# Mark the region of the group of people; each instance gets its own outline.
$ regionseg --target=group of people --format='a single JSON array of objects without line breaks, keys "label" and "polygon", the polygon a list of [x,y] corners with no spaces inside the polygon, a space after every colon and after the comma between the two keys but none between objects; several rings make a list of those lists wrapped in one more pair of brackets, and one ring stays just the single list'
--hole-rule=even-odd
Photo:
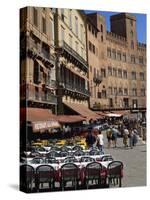
[{"label": "group of people", "polygon": [[97,147],[101,152],[103,152],[104,140],[102,132],[96,128],[94,128],[90,133],[89,131],[86,137],[86,140],[87,148]]},{"label": "group of people", "polygon": [[[95,147],[99,148],[99,150],[103,152],[104,144],[104,138],[103,134],[99,129],[95,128],[93,128],[93,130],[87,134],[86,139],[87,148],[90,148]],[[138,140],[138,133],[136,129],[135,128],[129,129],[126,128],[128,127],[125,127],[123,133],[123,143],[125,148],[128,147],[130,147],[132,149],[137,144]],[[117,128],[114,126],[113,126],[108,129],[107,128],[106,135],[108,143],[108,148],[112,147],[116,148],[117,146],[117,140],[119,132]]]},{"label": "group of people", "polygon": [[117,148],[115,147],[117,147],[117,144],[118,130],[114,127],[110,128],[109,128],[106,133],[108,142],[108,148],[112,147],[111,146],[112,143],[113,147]]},{"label": "group of people", "polygon": [[135,146],[136,146],[136,145],[138,141],[138,134],[136,129],[134,128],[128,130],[126,127],[124,130],[123,139],[123,143],[125,147],[128,147],[128,145],[129,143],[129,146],[131,149]]}]

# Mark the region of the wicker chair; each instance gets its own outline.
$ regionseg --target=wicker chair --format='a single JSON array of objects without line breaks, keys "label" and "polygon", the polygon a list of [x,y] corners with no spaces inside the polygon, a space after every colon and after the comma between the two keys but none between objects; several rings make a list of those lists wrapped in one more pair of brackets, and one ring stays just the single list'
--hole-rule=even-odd
[{"label": "wicker chair", "polygon": [[20,168],[20,189],[23,191],[28,192],[32,192],[33,190],[33,184],[35,181],[35,172],[33,167],[29,165],[28,165],[24,164],[26,165],[21,165]]},{"label": "wicker chair", "polygon": [[36,170],[36,187],[39,192],[39,189],[43,189],[43,185],[44,183],[48,183],[50,191],[51,190],[55,189],[54,188],[55,176],[55,171],[53,167],[49,165],[40,165],[42,166],[38,166]]},{"label": "wicker chair", "polygon": [[101,161],[113,161],[113,159],[111,155],[106,155],[105,157],[105,155],[101,157]]},{"label": "wicker chair", "polygon": [[76,156],[84,156],[85,155],[84,151],[80,150],[78,150],[74,152],[73,155]]},{"label": "wicker chair", "polygon": [[63,165],[62,164],[61,171],[61,186],[63,191],[67,186],[67,183],[70,182],[71,182],[71,185],[68,186],[71,187],[72,189],[72,187],[76,190],[78,185],[79,175],[79,171],[78,166],[73,163],[67,163]]},{"label": "wicker chair", "polygon": [[120,188],[122,185],[122,179],[123,173],[122,175],[123,169],[123,163],[120,161],[112,161],[112,162],[108,164],[107,171],[107,175],[109,187],[112,185],[114,186],[119,185]]},{"label": "wicker chair", "polygon": [[90,163],[86,166],[85,171],[85,181],[87,189],[89,188],[90,184],[91,182],[93,186],[93,182],[95,182],[94,186],[101,186],[101,179],[102,165],[100,163],[96,162],[91,162],[93,163]]}]

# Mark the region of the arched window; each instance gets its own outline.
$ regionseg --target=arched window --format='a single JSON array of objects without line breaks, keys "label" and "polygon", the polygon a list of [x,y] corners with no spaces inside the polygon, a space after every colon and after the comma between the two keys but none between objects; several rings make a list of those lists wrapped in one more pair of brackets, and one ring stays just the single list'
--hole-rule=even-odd
[{"label": "arched window", "polygon": [[101,42],[103,42],[103,36],[101,36]]}]

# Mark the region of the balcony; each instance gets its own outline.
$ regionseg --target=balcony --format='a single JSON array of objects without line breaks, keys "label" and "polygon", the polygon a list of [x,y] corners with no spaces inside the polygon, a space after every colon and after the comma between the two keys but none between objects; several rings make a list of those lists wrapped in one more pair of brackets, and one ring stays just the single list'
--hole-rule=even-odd
[{"label": "balcony", "polygon": [[51,80],[47,79],[45,83],[45,86],[48,87],[52,88],[56,88],[56,80]]},{"label": "balcony", "polygon": [[79,93],[84,95],[89,96],[89,91],[85,89],[77,87],[71,85],[66,83],[65,85],[64,83],[64,88],[71,91]]},{"label": "balcony", "polygon": [[100,76],[94,76],[93,78],[93,82],[97,85],[101,84],[102,81],[102,77]]},{"label": "balcony", "polygon": [[60,45],[61,49],[62,48],[70,55],[85,68],[83,69],[87,71],[88,64],[87,63],[84,59],[85,58],[83,58],[73,49],[65,42],[63,40]]},{"label": "balcony", "polygon": [[55,57],[48,52],[44,49],[42,47],[40,43],[35,43],[35,41],[30,38],[30,40],[28,37],[27,42],[27,48],[29,56],[36,58],[43,61],[46,64],[51,66],[51,67],[55,65]]},{"label": "balcony", "polygon": [[49,94],[41,95],[37,92],[33,93],[29,93],[27,96],[27,100],[29,101],[32,101],[40,103],[45,103],[52,104],[56,105],[57,103],[57,97],[55,95],[51,94]]}]

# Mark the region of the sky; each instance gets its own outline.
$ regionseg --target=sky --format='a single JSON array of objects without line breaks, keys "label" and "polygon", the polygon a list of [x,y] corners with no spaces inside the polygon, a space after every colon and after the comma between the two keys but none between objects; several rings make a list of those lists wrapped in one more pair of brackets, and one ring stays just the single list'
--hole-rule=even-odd
[{"label": "sky", "polygon": [[[138,42],[145,43],[146,43],[146,16],[147,15],[143,14],[131,13],[136,16],[137,24],[137,36]],[[106,20],[106,22],[107,30],[110,31],[110,16],[118,13],[116,12],[110,12],[102,11],[98,11],[98,13],[104,16],[105,16]],[[91,13],[96,11],[84,11],[87,13]]]}]

